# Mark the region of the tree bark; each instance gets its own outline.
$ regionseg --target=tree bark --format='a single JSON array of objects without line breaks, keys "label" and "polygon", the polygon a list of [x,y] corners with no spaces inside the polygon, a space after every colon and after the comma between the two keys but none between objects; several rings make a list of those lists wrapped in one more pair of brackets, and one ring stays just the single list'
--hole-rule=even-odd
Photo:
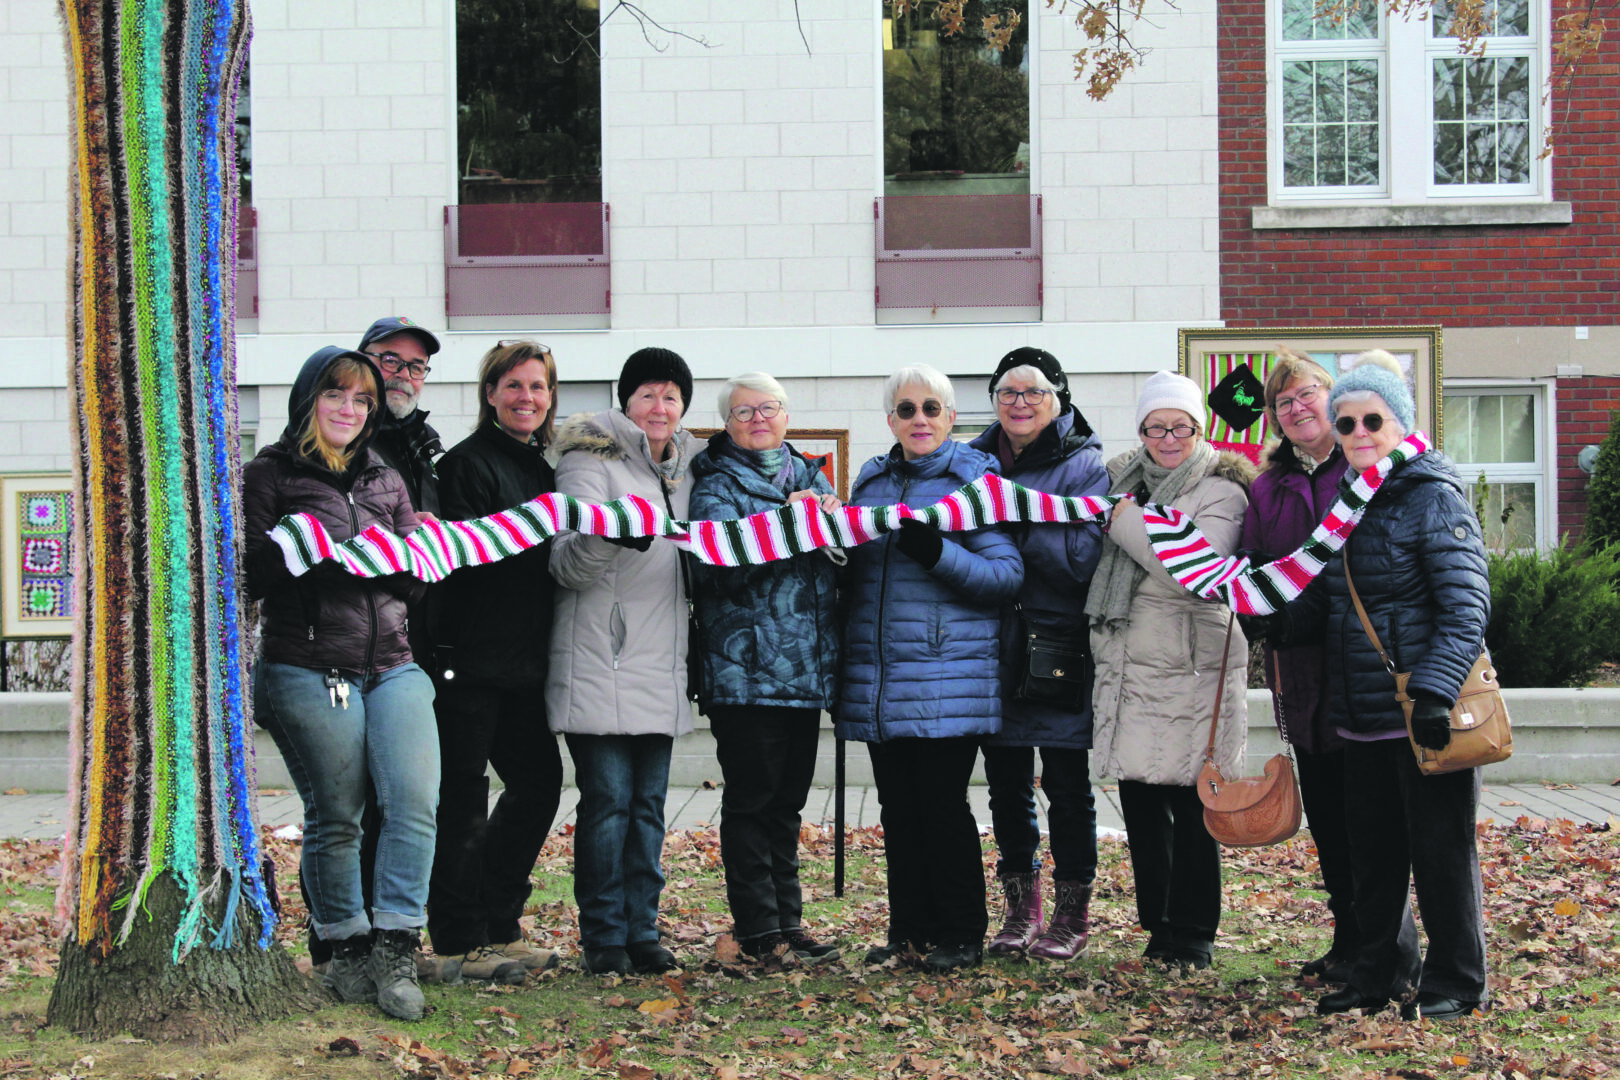
[{"label": "tree bark", "polygon": [[[237,942],[229,949],[193,948],[179,965],[173,962],[174,929],[184,910],[181,889],[167,873],[155,878],[129,940],[105,958],[71,940],[63,944],[57,978],[47,1010],[47,1022],[100,1040],[126,1033],[141,1039],[206,1045],[226,1041],[254,1025],[320,1007],[325,994],[311,979],[301,974],[279,943],[262,950],[257,944],[258,927],[251,916],[243,918]],[[208,914],[217,921],[222,913],[212,909]]]}]

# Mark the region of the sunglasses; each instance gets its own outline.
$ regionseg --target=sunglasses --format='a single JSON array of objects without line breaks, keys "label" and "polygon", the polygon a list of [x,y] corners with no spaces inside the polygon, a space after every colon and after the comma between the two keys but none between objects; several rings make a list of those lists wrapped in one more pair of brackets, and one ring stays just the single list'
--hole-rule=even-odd
[{"label": "sunglasses", "polygon": [[[910,420],[915,416],[919,408],[917,404],[908,400],[896,404],[893,410],[893,414],[903,420]],[[927,399],[920,406],[924,416],[931,419],[939,417],[945,411],[945,406],[936,399]]]},{"label": "sunglasses", "polygon": [[1339,434],[1347,436],[1353,433],[1359,421],[1368,433],[1377,433],[1383,426],[1386,418],[1382,414],[1372,413],[1363,417],[1341,416],[1336,419],[1334,426]]}]

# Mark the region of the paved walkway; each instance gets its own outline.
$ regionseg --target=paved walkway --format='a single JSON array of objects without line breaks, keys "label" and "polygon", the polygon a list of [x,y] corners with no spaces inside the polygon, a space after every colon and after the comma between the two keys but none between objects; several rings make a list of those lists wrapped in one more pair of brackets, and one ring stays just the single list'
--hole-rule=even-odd
[{"label": "paved walkway", "polygon": [[[1486,784],[1479,808],[1479,820],[1509,823],[1522,816],[1546,819],[1564,818],[1587,823],[1614,821],[1620,828],[1620,784]],[[66,794],[0,795],[0,838],[52,839],[62,837],[67,803]],[[696,828],[718,823],[721,790],[700,787],[671,789],[665,811],[671,828]],[[302,821],[301,800],[292,791],[266,790],[260,794],[261,821],[271,828]],[[845,816],[847,826],[876,826],[879,822],[879,807],[874,787],[847,788]],[[1124,828],[1116,791],[1111,784],[1097,788],[1098,828],[1118,832]],[[834,791],[828,787],[813,788],[805,819],[829,825],[834,821]],[[989,828],[988,788],[975,785],[969,789],[970,802],[981,825]],[[577,789],[565,789],[557,823],[572,823],[577,801]],[[1038,798],[1043,832],[1045,828],[1045,799]]]}]

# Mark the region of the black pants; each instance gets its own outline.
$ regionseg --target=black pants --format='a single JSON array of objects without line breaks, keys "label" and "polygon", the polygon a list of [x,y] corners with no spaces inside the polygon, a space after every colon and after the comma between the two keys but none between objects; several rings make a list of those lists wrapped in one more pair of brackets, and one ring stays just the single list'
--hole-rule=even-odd
[{"label": "black pants", "polygon": [[1354,907],[1354,887],[1345,804],[1344,750],[1340,749],[1310,754],[1296,747],[1294,753],[1304,811],[1317,852],[1321,875],[1334,921],[1334,932],[1330,952],[1344,960],[1353,961],[1359,952],[1361,937]]},{"label": "black pants", "polygon": [[801,816],[814,775],[820,723],[820,709],[755,706],[711,706],[708,713],[724,780],[720,836],[728,899],[738,939],[796,929],[801,925],[802,898],[799,877],[799,837]]},{"label": "black pants", "polygon": [[[484,944],[509,942],[522,938],[519,919],[530,892],[530,875],[559,807],[563,771],[557,738],[547,730],[543,689],[498,689],[440,681],[435,706],[441,752],[441,781],[434,860],[428,900],[428,929],[436,954],[461,954]],[[505,788],[493,810],[489,810],[486,766],[492,763]]]},{"label": "black pants", "polygon": [[1133,873],[1139,922],[1153,944],[1208,955],[1215,939],[1221,904],[1221,875],[1219,846],[1203,825],[1203,808],[1195,788],[1121,780],[1118,787]]},{"label": "black pants", "polygon": [[888,941],[950,946],[982,944],[988,924],[985,881],[977,824],[967,800],[967,791],[977,754],[977,737],[936,738],[907,738],[868,745],[884,830],[890,912]]},{"label": "black pants", "polygon": [[[1482,1002],[1487,995],[1481,876],[1475,828],[1479,790],[1478,769],[1427,777],[1420,773],[1407,738],[1352,744],[1345,751],[1346,802],[1357,914],[1363,943],[1351,976],[1352,986],[1371,996],[1406,997],[1413,987],[1464,1001]],[[1411,913],[1410,896],[1413,882],[1429,946],[1420,967],[1418,937]]]}]

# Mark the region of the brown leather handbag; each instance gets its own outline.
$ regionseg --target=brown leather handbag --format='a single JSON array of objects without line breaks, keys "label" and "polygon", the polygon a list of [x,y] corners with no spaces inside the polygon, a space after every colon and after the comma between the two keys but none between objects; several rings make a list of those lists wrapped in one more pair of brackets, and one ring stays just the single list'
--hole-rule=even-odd
[{"label": "brown leather handbag", "polygon": [[1513,752],[1512,735],[1508,713],[1489,655],[1482,645],[1480,656],[1473,664],[1450,711],[1451,740],[1445,748],[1438,750],[1421,747],[1411,737],[1411,722],[1414,700],[1405,692],[1411,674],[1398,672],[1383,646],[1361,602],[1350,574],[1346,549],[1344,567],[1351,598],[1363,628],[1395,683],[1395,698],[1403,710],[1409,739],[1420,771],[1425,775],[1443,774],[1495,763],[1507,759]]},{"label": "brown leather handbag", "polygon": [[1220,843],[1236,847],[1257,847],[1279,843],[1295,836],[1301,824],[1301,801],[1290,756],[1282,752],[1267,760],[1262,776],[1226,779],[1215,762],[1215,749],[1234,615],[1229,619],[1208,743],[1196,785],[1204,809],[1203,814],[1207,832]]}]

